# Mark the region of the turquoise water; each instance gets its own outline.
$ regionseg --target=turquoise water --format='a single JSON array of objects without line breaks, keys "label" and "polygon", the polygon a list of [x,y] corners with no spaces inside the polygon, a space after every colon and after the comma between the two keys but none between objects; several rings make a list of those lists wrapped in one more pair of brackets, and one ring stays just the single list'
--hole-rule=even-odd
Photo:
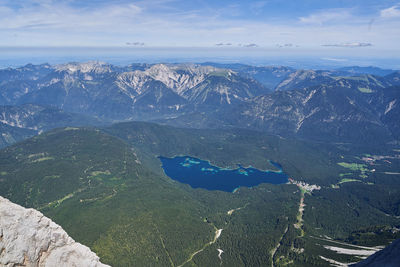
[{"label": "turquoise water", "polygon": [[193,157],[175,157],[173,158],[159,157],[162,163],[162,166],[166,175],[173,179],[182,183],[188,184],[193,188],[201,188],[209,190],[219,190],[228,192],[232,192],[236,189],[243,186],[248,187],[256,186],[262,183],[281,184],[288,182],[288,176],[282,171],[282,167],[277,163],[271,162],[275,167],[279,168],[279,171],[262,171],[252,167],[246,168],[239,165],[237,169],[231,169],[221,168],[211,165],[208,161],[204,161]]}]

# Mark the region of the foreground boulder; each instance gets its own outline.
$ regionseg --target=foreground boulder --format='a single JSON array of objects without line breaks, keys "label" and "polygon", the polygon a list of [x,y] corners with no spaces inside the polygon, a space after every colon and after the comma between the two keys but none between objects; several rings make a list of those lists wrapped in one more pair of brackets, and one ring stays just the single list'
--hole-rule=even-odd
[{"label": "foreground boulder", "polygon": [[103,267],[108,266],[101,263],[98,256],[87,247],[74,241],[62,228],[38,211],[33,209],[27,209],[15,204],[4,198],[0,197],[0,267],[7,266],[7,267],[16,266],[42,267],[49,266],[68,266]]}]

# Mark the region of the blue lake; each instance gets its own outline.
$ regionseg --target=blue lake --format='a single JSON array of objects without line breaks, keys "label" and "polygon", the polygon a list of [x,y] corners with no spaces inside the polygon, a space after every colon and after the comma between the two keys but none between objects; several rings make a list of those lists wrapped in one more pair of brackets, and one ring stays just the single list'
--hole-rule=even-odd
[{"label": "blue lake", "polygon": [[262,183],[281,184],[288,182],[288,175],[283,172],[281,166],[277,163],[271,162],[275,167],[279,168],[279,171],[263,171],[253,168],[254,167],[245,168],[239,165],[237,169],[229,169],[217,167],[212,165],[207,161],[191,157],[180,157],[168,158],[159,156],[162,163],[162,167],[166,175],[173,179],[182,183],[188,184],[193,188],[201,188],[209,190],[219,190],[228,192],[232,192],[241,186],[250,187],[256,186]]}]

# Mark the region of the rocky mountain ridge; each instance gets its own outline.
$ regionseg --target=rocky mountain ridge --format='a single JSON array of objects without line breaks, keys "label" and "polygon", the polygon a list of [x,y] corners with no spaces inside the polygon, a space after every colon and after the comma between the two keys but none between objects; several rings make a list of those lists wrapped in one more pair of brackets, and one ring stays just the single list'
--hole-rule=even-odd
[{"label": "rocky mountain ridge", "polygon": [[[190,110],[202,103],[230,103],[230,100],[226,101],[227,97],[230,99],[244,91],[246,99],[269,91],[255,80],[241,77],[234,71],[207,66],[192,64],[157,64],[149,66],[141,66],[116,67],[102,62],[89,62],[87,63],[71,63],[53,66],[53,71],[41,78],[34,80],[23,80],[4,83],[0,95],[0,104],[9,105],[18,105],[31,103],[59,108],[69,112],[83,113],[104,118],[119,120],[146,118],[158,118],[168,116],[174,116],[178,110],[184,111],[185,105]],[[217,85],[213,86],[215,78],[218,77]],[[240,88],[232,93],[230,88]],[[203,95],[200,101],[198,95]]]},{"label": "rocky mountain ridge", "polygon": [[366,95],[356,90],[349,90],[343,87],[330,86],[322,86],[315,88],[279,92],[269,95],[261,96],[254,99],[251,104],[244,104],[242,113],[230,117],[236,119],[241,118],[241,122],[233,122],[233,124],[245,123],[248,127],[261,129],[278,134],[291,133],[304,138],[309,138],[322,141],[355,141],[363,139],[368,140],[373,140],[378,136],[382,139],[389,140],[392,134],[384,121],[386,116],[390,115],[389,112],[398,112],[394,106],[389,110],[386,114],[379,112],[379,107],[386,106],[388,111],[391,102],[396,103],[399,96],[398,89],[392,89],[395,93],[390,100],[385,100],[370,102],[371,98],[375,99],[384,94],[383,92],[378,92],[373,95]]},{"label": "rocky mountain ridge", "polygon": [[[366,73],[356,76],[344,76],[346,70],[296,70],[285,67],[255,67],[238,64],[134,64],[124,67],[115,66],[100,62],[72,63],[53,66],[46,65],[28,66],[13,70],[26,74],[20,80],[10,77],[0,81],[0,105],[24,105],[32,103],[41,106],[52,107],[66,112],[83,114],[110,121],[123,121],[130,120],[155,121],[176,126],[201,128],[214,127],[244,127],[284,136],[292,135],[307,139],[337,142],[339,140],[346,142],[376,140],[387,142],[395,140],[400,136],[400,132],[396,118],[398,114],[399,91],[396,86],[400,85],[400,72],[394,72],[384,77]],[[7,76],[10,70],[0,70],[0,77]],[[364,69],[351,68],[348,75]],[[7,120],[3,122],[11,126],[16,122]],[[271,91],[265,84],[271,84],[276,91]],[[40,128],[35,125],[31,125],[29,129]],[[378,72],[369,68],[365,71]],[[35,77],[29,74],[35,72]]]}]

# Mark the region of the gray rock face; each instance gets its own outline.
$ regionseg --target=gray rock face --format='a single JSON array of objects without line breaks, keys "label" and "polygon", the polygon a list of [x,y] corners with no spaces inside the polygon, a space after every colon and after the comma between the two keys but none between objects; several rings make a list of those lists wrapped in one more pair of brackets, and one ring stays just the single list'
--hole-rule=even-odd
[{"label": "gray rock face", "polygon": [[396,267],[400,266],[400,239],[397,239],[388,246],[382,250],[377,252],[366,259],[356,264],[349,266],[358,267],[368,267],[366,266],[373,267]]},{"label": "gray rock face", "polygon": [[0,267],[23,266],[35,267],[56,266],[60,267],[62,266],[103,267],[108,266],[101,263],[98,256],[87,247],[74,241],[62,228],[38,211],[31,209],[26,209],[4,198],[0,197]]}]

